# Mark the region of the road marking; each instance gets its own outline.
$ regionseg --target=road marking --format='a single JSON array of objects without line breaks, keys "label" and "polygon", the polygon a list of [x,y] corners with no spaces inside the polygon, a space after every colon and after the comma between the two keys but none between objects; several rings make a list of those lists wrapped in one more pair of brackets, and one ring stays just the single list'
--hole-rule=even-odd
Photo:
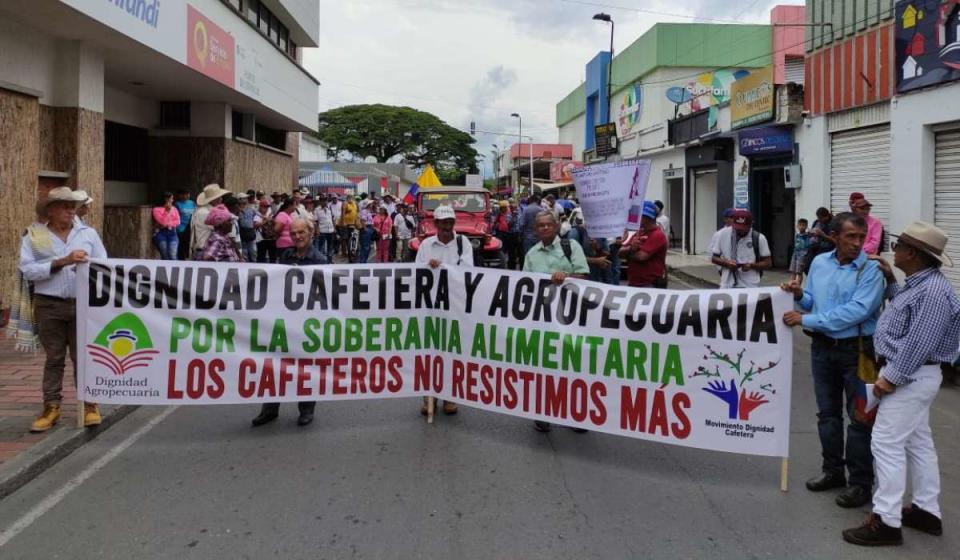
[{"label": "road marking", "polygon": [[62,500],[71,492],[103,468],[178,408],[178,406],[173,406],[168,408],[107,452],[56,491],[45,498],[9,527],[0,532],[0,547],[4,546]]}]

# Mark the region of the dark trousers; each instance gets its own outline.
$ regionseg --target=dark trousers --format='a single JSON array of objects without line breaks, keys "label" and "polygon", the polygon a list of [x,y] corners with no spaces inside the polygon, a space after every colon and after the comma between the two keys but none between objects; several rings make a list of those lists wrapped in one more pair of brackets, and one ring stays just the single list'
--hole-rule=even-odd
[{"label": "dark trousers", "polygon": [[[871,426],[857,421],[854,414],[854,400],[858,386],[862,383],[857,375],[858,355],[856,344],[837,345],[815,338],[812,345],[812,369],[815,394],[818,410],[818,431],[822,449],[823,464],[822,469],[824,473],[832,475],[843,475],[845,466],[848,473],[848,484],[871,489],[874,481],[873,460],[871,449]],[[872,338],[864,337],[865,352],[873,353]],[[846,431],[846,445],[844,441],[844,407],[849,421]]]},{"label": "dark trousers", "polygon": [[[315,401],[299,401],[297,404],[299,413],[313,413],[315,409],[316,403]],[[261,413],[278,414],[279,413],[280,403],[263,403]]]},{"label": "dark trousers", "polygon": [[[53,298],[37,294],[35,298],[35,314],[39,329],[39,339],[46,355],[42,384],[43,400],[45,404],[59,404],[62,399],[62,387],[66,358],[68,351],[73,365],[74,381],[76,385],[77,344],[76,335],[76,301]],[[83,399],[78,388],[78,398]]]},{"label": "dark trousers", "polygon": [[277,263],[279,258],[278,251],[275,238],[267,240],[265,239],[257,243],[257,262],[262,263]]},{"label": "dark trousers", "polygon": [[190,252],[190,229],[189,225],[184,231],[177,234],[179,239],[177,254],[177,258],[180,260],[190,260],[191,257]]},{"label": "dark trousers", "polygon": [[519,259],[518,238],[518,234],[513,232],[500,232],[498,231],[496,235],[501,241],[503,246],[503,250],[507,258],[507,268],[511,270],[516,270]]}]

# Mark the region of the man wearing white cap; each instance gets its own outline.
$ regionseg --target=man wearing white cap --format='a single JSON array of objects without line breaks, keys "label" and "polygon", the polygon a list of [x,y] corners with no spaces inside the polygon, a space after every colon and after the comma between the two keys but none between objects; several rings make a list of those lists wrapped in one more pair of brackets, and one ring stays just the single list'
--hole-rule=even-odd
[{"label": "man wearing white cap", "polygon": [[[76,382],[77,347],[76,332],[76,265],[85,262],[90,258],[107,258],[106,251],[96,231],[75,220],[77,207],[85,202],[88,196],[73,191],[68,187],[59,187],[50,191],[45,203],[48,220],[46,224],[36,224],[29,228],[21,243],[19,268],[25,279],[33,283],[36,321],[39,327],[39,338],[46,354],[43,378],[43,392],[44,410],[32,423],[31,432],[43,432],[49,430],[60,419],[61,392],[67,352],[74,366],[74,378]],[[84,426],[95,426],[102,422],[97,404],[85,403]]]},{"label": "man wearing white cap", "polygon": [[[474,266],[472,247],[468,238],[455,232],[456,214],[452,207],[445,205],[440,205],[434,211],[433,217],[437,233],[423,240],[418,250],[415,262],[419,264],[426,264],[435,269],[443,264],[459,266]],[[457,404],[446,400],[443,405],[443,412],[449,415],[457,413]],[[421,414],[428,414],[426,397],[421,410]]]},{"label": "man wearing white cap", "polygon": [[[881,368],[872,392],[881,399],[872,434],[871,450],[874,456],[877,484],[873,497],[873,511],[862,526],[843,531],[843,539],[854,544],[870,546],[897,545],[902,543],[902,525],[933,535],[942,535],[941,513],[938,501],[940,486],[939,466],[929,424],[929,410],[941,384],[941,364],[956,361],[960,339],[960,301],[950,283],[940,270],[942,264],[953,265],[945,251],[947,238],[944,232],[935,226],[922,222],[913,222],[892,246],[894,253],[894,265],[907,275],[903,286],[898,285],[888,264],[878,259],[888,283],[890,302],[878,321],[874,336],[874,348]],[[909,508],[901,508],[909,464],[911,473],[912,503]]]}]

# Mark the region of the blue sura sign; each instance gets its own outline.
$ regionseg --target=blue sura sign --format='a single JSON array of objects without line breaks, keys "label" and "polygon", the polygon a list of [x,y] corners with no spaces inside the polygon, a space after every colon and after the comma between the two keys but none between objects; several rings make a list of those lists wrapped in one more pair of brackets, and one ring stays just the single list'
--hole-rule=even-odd
[{"label": "blue sura sign", "polygon": [[759,127],[738,131],[738,143],[740,155],[749,156],[775,154],[792,153],[793,147],[792,130],[778,127]]},{"label": "blue sura sign", "polygon": [[142,21],[153,28],[157,28],[159,20],[160,10],[160,0],[106,0],[107,2],[126,12],[130,15]]}]

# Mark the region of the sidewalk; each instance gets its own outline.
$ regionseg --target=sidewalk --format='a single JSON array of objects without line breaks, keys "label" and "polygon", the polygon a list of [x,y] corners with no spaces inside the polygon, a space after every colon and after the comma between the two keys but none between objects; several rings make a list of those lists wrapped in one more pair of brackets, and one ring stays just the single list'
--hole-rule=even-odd
[{"label": "sidewalk", "polygon": [[30,423],[42,410],[41,386],[44,355],[41,351],[37,354],[23,353],[15,350],[11,340],[6,338],[5,333],[0,332],[0,499],[9,494],[133,410],[136,407],[101,407],[104,423],[96,429],[79,429],[75,428],[76,416],[76,394],[69,359],[65,376],[61,420],[54,428],[45,433],[34,434],[29,432]]},{"label": "sidewalk", "polygon": [[[687,281],[707,287],[717,287],[720,276],[715,265],[711,264],[709,258],[704,255],[688,255],[670,251],[667,256],[666,262],[669,273]],[[789,281],[790,273],[784,270],[765,270],[761,282],[761,286],[778,286],[783,282]]]}]

